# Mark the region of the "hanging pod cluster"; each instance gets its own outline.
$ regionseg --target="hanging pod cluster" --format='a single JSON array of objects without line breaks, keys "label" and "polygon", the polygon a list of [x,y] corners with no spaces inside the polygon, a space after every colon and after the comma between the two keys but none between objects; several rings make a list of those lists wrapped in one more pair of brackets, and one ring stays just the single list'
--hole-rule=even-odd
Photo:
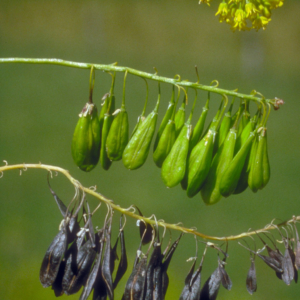
[{"label": "hanging pod cluster", "polygon": [[[234,98],[226,113],[228,99],[224,94],[219,108],[214,118],[205,129],[205,124],[209,108],[210,93],[195,126],[192,126],[192,119],[197,97],[197,91],[190,113],[186,121],[187,91],[182,88],[178,87],[177,99],[175,95],[175,86],[173,86],[172,96],[166,111],[154,140],[153,155],[154,162],[161,170],[161,176],[165,185],[170,188],[180,184],[186,192],[188,197],[193,197],[199,193],[206,204],[210,205],[216,203],[223,197],[241,193],[248,187],[254,192],[265,187],[270,178],[270,169],[267,145],[267,130],[266,125],[270,111],[270,106],[262,99],[255,114],[251,116],[249,109],[249,101],[241,99],[237,112],[233,114]],[[157,102],[152,112],[145,116],[148,99],[148,85],[146,81],[147,93],[144,108],[130,137],[129,136],[128,116],[125,106],[125,88],[127,72],[125,72],[121,107],[115,111],[115,102],[114,89],[115,75],[112,75],[112,83],[109,93],[104,95],[99,118],[97,114],[97,109],[92,100],[92,95],[94,84],[94,71],[92,67],[90,79],[90,99],[82,111],[73,136],[72,149],[73,158],[77,166],[86,172],[94,168],[99,160],[103,169],[108,170],[113,161],[122,160],[124,165],[127,169],[134,170],[140,168],[145,162],[149,154],[151,143],[154,138],[161,96],[160,85]],[[184,99],[177,109],[181,89],[184,90]]]}]

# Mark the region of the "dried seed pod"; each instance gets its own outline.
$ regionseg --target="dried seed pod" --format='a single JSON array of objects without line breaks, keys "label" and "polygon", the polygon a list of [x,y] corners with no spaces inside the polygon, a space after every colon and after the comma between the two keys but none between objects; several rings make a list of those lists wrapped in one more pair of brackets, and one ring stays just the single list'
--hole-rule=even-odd
[{"label": "dried seed pod", "polygon": [[232,286],[232,283],[226,271],[225,272],[224,264],[225,266],[225,261],[220,260],[219,256],[218,258],[218,262],[219,266],[218,266],[220,274],[221,274],[221,282],[224,288],[228,289],[226,290],[231,290]]},{"label": "dried seed pod", "polygon": [[167,270],[173,255],[176,249],[183,234],[182,232],[176,241],[173,243],[171,247],[165,256],[162,265],[162,289],[163,299],[165,297],[169,283],[169,278],[167,274]]},{"label": "dried seed pod", "polygon": [[158,234],[157,236],[157,240],[154,244],[154,248],[148,263],[147,268],[145,284],[145,300],[151,300],[153,299],[154,289],[154,272],[155,268],[159,265],[161,257],[161,245],[159,241]]},{"label": "dried seed pod", "polygon": [[95,250],[93,249],[91,240],[87,240],[78,250],[78,254],[76,251],[72,251],[69,256],[67,260],[64,274],[62,282],[62,286],[65,294],[70,295],[78,292],[82,286],[86,284],[90,270],[95,258],[96,254]]},{"label": "dried seed pod", "polygon": [[138,300],[143,299],[143,294],[146,275],[147,265],[147,255],[140,260],[134,268],[127,282],[125,287],[125,291],[123,296],[124,300]]},{"label": "dried seed pod", "polygon": [[80,297],[79,300],[86,300],[89,296],[94,286],[97,286],[97,278],[100,272],[100,276],[101,276],[101,272],[100,271],[101,267],[102,255],[104,244],[104,235],[102,230],[97,233],[97,238],[99,241],[98,245],[96,250],[97,254],[95,261],[95,262],[89,275]]},{"label": "dried seed pod", "polygon": [[97,165],[99,158],[99,153],[101,140],[100,131],[100,125],[97,114],[97,107],[92,103],[86,103],[86,104],[79,115],[79,119],[76,126],[73,136],[72,143],[72,153],[73,159],[76,165],[82,170],[87,172],[93,169]]},{"label": "dried seed pod", "polygon": [[218,293],[221,283],[221,275],[218,267],[207,280],[202,288],[200,292],[200,299],[203,300],[215,300],[217,297]]},{"label": "dried seed pod", "polygon": [[122,278],[126,272],[128,265],[126,250],[125,243],[124,231],[122,227],[122,217],[121,215],[120,222],[120,232],[119,234],[120,238],[121,252],[121,256],[117,271],[113,284],[113,288],[115,289]]},{"label": "dried seed pod", "polygon": [[296,236],[295,251],[295,265],[298,270],[299,270],[300,266],[300,244],[298,232],[296,226],[294,222],[294,228]]},{"label": "dried seed pod", "polygon": [[56,236],[50,245],[43,259],[40,271],[40,281],[43,287],[49,287],[54,283],[57,276],[62,259],[66,251],[67,247],[67,235],[66,231],[67,231],[65,225]]},{"label": "dried seed pod", "polygon": [[124,150],[128,142],[129,132],[129,127],[128,116],[127,112],[125,108],[125,87],[127,72],[126,72],[124,77],[123,94],[122,104],[120,109],[114,112],[114,118],[111,125],[107,138],[106,143],[107,155],[109,159],[113,161],[117,161],[121,159]]},{"label": "dried seed pod", "polygon": [[155,130],[160,99],[160,92],[159,94],[157,103],[154,109],[145,119],[139,126],[131,138],[129,142],[125,148],[123,153],[122,160],[125,167],[131,170],[137,169],[142,166],[145,162],[148,156],[150,146]]},{"label": "dried seed pod", "polygon": [[290,254],[288,242],[286,239],[284,239],[285,247],[286,248],[282,262],[282,266],[283,272],[281,275],[281,279],[288,285],[290,285],[291,282],[294,278],[295,271],[294,270],[295,268]]},{"label": "dried seed pod", "polygon": [[[148,223],[145,222],[141,220],[138,220],[137,222],[137,226],[139,226],[140,237],[143,245],[145,245],[149,243],[152,240],[153,236],[153,230],[152,226]],[[143,215],[140,210],[137,206],[135,206],[137,209],[140,216],[144,216]]]},{"label": "dried seed pod", "polygon": [[106,241],[101,270],[102,277],[105,283],[106,289],[107,294],[110,300],[113,300],[114,298],[113,283],[112,279],[111,260],[111,232],[112,214],[108,222],[108,225],[105,231],[105,237]]},{"label": "dried seed pod", "polygon": [[251,258],[251,263],[250,268],[247,274],[246,283],[246,287],[248,292],[252,295],[257,290],[256,273],[254,258]]},{"label": "dried seed pod", "polygon": [[184,300],[189,299],[190,294],[190,290],[191,286],[190,287],[191,280],[193,275],[196,262],[196,260],[194,260],[194,261],[190,269],[190,270],[185,279],[185,285],[181,294],[179,300]]}]

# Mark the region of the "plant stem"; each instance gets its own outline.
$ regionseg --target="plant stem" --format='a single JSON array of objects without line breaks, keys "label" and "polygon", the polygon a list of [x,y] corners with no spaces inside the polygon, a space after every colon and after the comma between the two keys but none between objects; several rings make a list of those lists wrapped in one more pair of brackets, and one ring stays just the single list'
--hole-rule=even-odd
[{"label": "plant stem", "polygon": [[[127,72],[133,75],[152,80],[171,84],[175,84],[179,86],[185,87],[189,87],[202,90],[219,94],[224,95],[232,96],[253,101],[259,102],[264,98],[260,97],[256,97],[250,94],[243,94],[236,91],[221,89],[215,86],[209,85],[203,85],[196,82],[192,82],[185,80],[181,81],[180,79],[169,78],[157,75],[157,73],[151,74],[127,67],[117,66],[117,63],[109,64],[110,65],[88,63],[76,62],[68,61],[60,59],[52,58],[0,58],[0,63],[18,63],[41,64],[49,64],[77,68],[85,69],[89,69],[93,66],[95,70],[98,70],[114,72]],[[276,99],[264,99],[267,102],[273,105],[277,104],[276,103]]]},{"label": "plant stem", "polygon": [[242,238],[251,236],[261,232],[266,232],[266,231],[275,229],[278,227],[286,226],[287,224],[292,223],[296,221],[300,221],[300,216],[294,217],[287,221],[281,223],[277,225],[270,224],[263,228],[253,231],[245,232],[237,235],[233,235],[225,237],[216,237],[207,235],[196,231],[196,229],[183,227],[183,226],[175,224],[169,224],[162,221],[156,221],[149,218],[143,217],[133,212],[129,209],[123,208],[113,202],[113,200],[107,198],[101,194],[89,188],[82,186],[79,181],[72,177],[68,171],[60,167],[42,164],[27,164],[22,164],[10,165],[6,164],[5,166],[0,167],[0,173],[2,178],[4,171],[13,170],[20,170],[20,172],[25,171],[30,168],[35,169],[43,169],[52,172],[52,171],[61,173],[72,183],[75,188],[79,188],[84,192],[93,196],[102,202],[106,203],[108,205],[113,209],[119,212],[128,216],[139,220],[143,220],[147,223],[154,225],[158,225],[162,227],[180,231],[185,233],[189,233],[207,240],[222,241],[226,241],[237,240]]}]

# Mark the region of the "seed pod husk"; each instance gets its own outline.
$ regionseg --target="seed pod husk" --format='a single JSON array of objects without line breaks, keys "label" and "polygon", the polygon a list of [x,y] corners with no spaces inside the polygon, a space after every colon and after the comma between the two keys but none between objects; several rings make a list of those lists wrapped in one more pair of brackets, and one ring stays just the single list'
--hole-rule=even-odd
[{"label": "seed pod husk", "polygon": [[300,245],[299,236],[295,223],[294,224],[294,228],[296,237],[295,250],[294,249],[295,253],[295,265],[298,270],[299,270],[300,266]]},{"label": "seed pod husk", "polygon": [[105,237],[106,241],[101,270],[102,277],[105,283],[106,289],[107,294],[110,300],[113,300],[114,298],[113,283],[112,279],[111,260],[111,232],[112,214],[111,216],[108,225],[105,231]]},{"label": "seed pod husk", "polygon": [[91,292],[94,287],[94,285],[97,286],[95,283],[97,283],[97,278],[99,275],[101,267],[102,255],[104,244],[104,235],[102,230],[97,233],[99,241],[97,248],[97,255],[95,261],[95,262],[89,275],[80,297],[79,300],[86,300],[89,296]]},{"label": "seed pod husk", "polygon": [[243,145],[242,147],[234,157],[221,177],[219,185],[219,190],[221,194],[225,197],[227,197],[233,193],[236,189],[238,185],[240,180],[241,174],[245,165],[248,154],[249,155],[252,144],[255,137],[254,133],[252,132],[249,136],[247,140]]},{"label": "seed pod husk", "polygon": [[257,291],[256,271],[255,266],[254,260],[252,257],[250,268],[247,274],[246,282],[246,286],[247,290],[251,295],[255,292]]},{"label": "seed pod husk", "polygon": [[185,279],[185,285],[181,294],[179,300],[184,300],[189,299],[191,291],[190,292],[191,285],[190,287],[191,280],[193,275],[196,262],[196,260],[195,259],[192,265],[190,270]]},{"label": "seed pod husk", "polygon": [[176,137],[180,134],[182,128],[183,128],[185,121],[185,112],[186,100],[186,96],[185,96],[182,103],[180,107],[177,111],[175,115],[175,120],[174,118],[175,123]]},{"label": "seed pod husk", "polygon": [[225,140],[220,148],[219,148],[217,153],[214,158],[209,172],[207,178],[201,191],[201,195],[203,200],[204,200],[205,204],[209,205],[217,203],[222,197],[220,190],[220,182],[223,175],[226,171],[230,164],[233,158],[236,139],[237,137],[237,131],[234,127],[230,129]]},{"label": "seed pod husk", "polygon": [[148,263],[147,268],[145,284],[145,300],[151,300],[153,299],[154,289],[154,272],[155,268],[159,265],[161,257],[161,243],[160,245],[158,238],[157,240],[154,244],[154,248]]},{"label": "seed pod husk", "polygon": [[[152,226],[148,223],[145,222],[141,220],[138,220],[137,222],[137,226],[139,226],[139,231],[142,245],[146,245],[147,244],[152,240],[153,234],[153,230]],[[140,210],[137,206],[135,206],[140,216],[143,216],[142,212]]]},{"label": "seed pod husk", "polygon": [[75,251],[70,254],[66,262],[66,266],[62,282],[62,286],[65,294],[70,295],[78,292],[83,285],[85,285],[87,279],[89,274],[89,272],[95,258],[96,254],[95,250],[92,247],[92,242],[89,240],[79,248],[78,253]]},{"label": "seed pod husk", "polygon": [[160,94],[159,94],[157,103],[154,109],[145,119],[140,125],[136,131],[131,138],[124,150],[122,158],[124,166],[128,169],[133,170],[138,168],[142,166],[145,162],[148,156],[149,151],[152,139],[155,131],[157,116],[160,100]]},{"label": "seed pod husk", "polygon": [[54,239],[47,250],[45,255],[43,259],[40,271],[40,281],[44,288],[51,286],[54,282],[57,276],[62,259],[66,251],[67,247],[67,238],[66,227],[64,226],[59,232]]},{"label": "seed pod husk", "polygon": [[221,282],[224,288],[228,289],[226,290],[231,290],[232,286],[232,283],[226,271],[225,270],[224,266],[225,262],[221,261],[219,257],[218,260],[219,266],[218,266],[220,274],[221,274]]},{"label": "seed pod husk", "polygon": [[56,297],[62,296],[64,294],[62,286],[62,281],[64,274],[65,266],[66,264],[65,259],[62,259],[62,260],[59,266],[59,270],[55,279],[55,280],[52,285],[51,288],[53,290]]},{"label": "seed pod husk", "polygon": [[[175,87],[173,86],[172,96],[168,106],[167,110],[159,127],[154,143],[153,152],[155,153],[157,147],[161,138],[165,128],[171,119],[175,109]],[[175,124],[174,125],[175,127]]]},{"label": "seed pod husk", "polygon": [[209,109],[209,105],[210,97],[209,95],[207,101],[205,105],[202,109],[202,112],[193,130],[192,129],[192,134],[190,140],[189,151],[191,151],[200,140],[200,139],[202,135],[206,118]]},{"label": "seed pod husk", "polygon": [[120,238],[121,252],[121,256],[117,271],[113,284],[113,288],[115,289],[122,278],[126,272],[128,265],[126,250],[125,243],[124,231],[122,228],[121,216],[120,221]]},{"label": "seed pod husk", "polygon": [[125,291],[123,296],[124,300],[138,300],[143,299],[143,294],[146,275],[147,263],[147,258],[145,255],[134,268],[127,282],[125,287]]},{"label": "seed pod husk", "polygon": [[218,267],[207,280],[202,288],[200,292],[200,299],[203,300],[215,300],[217,297],[218,293],[221,283],[221,274]]},{"label": "seed pod husk", "polygon": [[80,169],[87,172],[93,169],[97,165],[99,158],[99,152],[101,140],[100,131],[100,126],[97,114],[97,110],[96,106],[92,103],[86,103],[86,104],[79,115],[79,119],[76,126],[73,136],[72,143],[72,156],[75,163]]}]

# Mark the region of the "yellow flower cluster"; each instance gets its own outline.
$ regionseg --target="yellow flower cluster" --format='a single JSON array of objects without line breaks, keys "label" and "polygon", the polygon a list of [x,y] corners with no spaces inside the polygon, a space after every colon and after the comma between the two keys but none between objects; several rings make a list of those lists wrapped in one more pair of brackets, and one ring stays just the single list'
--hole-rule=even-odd
[{"label": "yellow flower cluster", "polygon": [[[273,9],[280,7],[284,4],[284,0],[222,0],[218,8],[216,15],[219,15],[219,21],[228,23],[231,27],[231,31],[240,30],[238,31],[254,29],[257,31],[262,28],[265,29],[268,24],[271,20],[271,14]],[[205,3],[210,5],[211,0],[200,0],[200,3]]]}]

